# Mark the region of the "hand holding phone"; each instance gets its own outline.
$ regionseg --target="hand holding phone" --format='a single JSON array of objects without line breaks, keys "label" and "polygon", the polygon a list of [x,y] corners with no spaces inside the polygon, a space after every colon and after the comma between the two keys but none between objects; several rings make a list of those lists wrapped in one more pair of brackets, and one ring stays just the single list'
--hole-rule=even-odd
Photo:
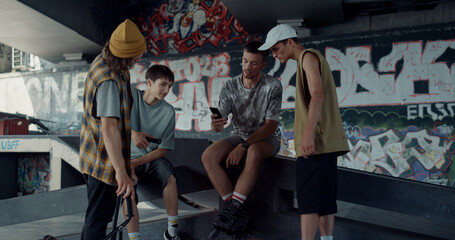
[{"label": "hand holding phone", "polygon": [[161,143],[161,139],[157,139],[149,137],[146,137],[146,140],[151,143],[161,144],[159,143]]},{"label": "hand holding phone", "polygon": [[218,108],[212,107],[210,107],[210,109],[212,113],[212,114],[216,114],[216,116],[217,114],[216,119],[224,118],[223,117]]}]

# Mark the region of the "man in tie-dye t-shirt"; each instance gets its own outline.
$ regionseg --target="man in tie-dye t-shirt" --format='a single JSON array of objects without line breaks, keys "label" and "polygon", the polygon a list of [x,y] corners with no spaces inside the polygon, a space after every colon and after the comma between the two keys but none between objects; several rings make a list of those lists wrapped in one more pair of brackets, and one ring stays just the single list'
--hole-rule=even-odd
[{"label": "man in tie-dye t-shirt", "polygon": [[[230,136],[214,143],[206,149],[202,156],[202,161],[212,183],[220,195],[226,203],[215,220],[214,225],[223,229],[228,230],[240,215],[242,205],[255,184],[259,171],[261,162],[279,152],[281,136],[278,126],[282,99],[282,86],[279,80],[262,72],[266,65],[267,51],[259,51],[258,48],[262,43],[255,41],[247,44],[244,48],[242,60],[242,74],[226,81],[220,93],[218,108],[223,118],[213,113],[211,126],[212,130],[218,132],[222,131],[227,123],[227,118],[231,113],[234,130]],[[231,183],[228,176],[221,165],[224,160],[226,168],[244,161],[245,166],[234,187]],[[227,219],[221,216],[233,216]]]}]

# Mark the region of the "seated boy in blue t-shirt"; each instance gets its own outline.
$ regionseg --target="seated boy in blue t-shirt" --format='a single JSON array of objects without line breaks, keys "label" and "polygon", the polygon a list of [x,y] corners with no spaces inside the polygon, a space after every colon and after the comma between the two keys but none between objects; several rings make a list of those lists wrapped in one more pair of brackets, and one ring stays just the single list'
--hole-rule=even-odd
[{"label": "seated boy in blue t-shirt", "polygon": [[[174,149],[175,117],[175,109],[168,103],[164,99],[169,92],[174,82],[174,76],[172,72],[168,67],[161,65],[152,65],[146,72],[146,79],[147,87],[145,91],[132,88],[133,106],[131,112],[131,126],[132,132],[131,155],[131,169],[134,169],[133,174],[133,179],[136,178],[136,174],[141,175],[145,174],[155,176],[160,180],[163,191],[163,199],[165,204],[168,217],[168,227],[164,234],[164,239],[179,239],[178,234],[178,226],[177,222],[178,214],[178,198],[177,183],[174,170],[171,163],[165,157],[168,151]],[[140,240],[139,227],[139,217],[136,204],[133,204],[133,212],[134,216],[131,221],[127,226],[128,233],[130,240]],[[161,143],[157,143],[149,142],[145,137],[161,139]]]}]

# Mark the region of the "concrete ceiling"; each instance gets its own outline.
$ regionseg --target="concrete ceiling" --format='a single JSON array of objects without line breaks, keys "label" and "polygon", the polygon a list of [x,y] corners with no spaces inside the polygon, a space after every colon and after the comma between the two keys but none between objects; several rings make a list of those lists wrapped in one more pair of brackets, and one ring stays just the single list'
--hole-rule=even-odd
[{"label": "concrete ceiling", "polygon": [[20,2],[15,0],[0,0],[0,42],[7,45],[17,48],[25,52],[30,53],[55,63],[64,60],[63,54],[68,53],[82,53],[90,55],[99,53],[102,47],[98,44],[82,36],[73,30],[50,18]]},{"label": "concrete ceiling", "polygon": [[234,15],[248,32],[253,33],[265,33],[280,21],[298,20],[295,23],[299,22],[306,25],[320,26],[343,21],[344,19],[342,7],[342,0],[317,0],[316,4],[314,0],[263,0],[255,1],[233,0],[223,0],[224,5],[229,9],[230,13]]},{"label": "concrete ceiling", "polygon": [[231,13],[235,16],[246,30],[250,33],[265,33],[279,22],[290,22],[293,24],[301,23],[303,27],[314,28],[340,23],[360,16],[369,16],[409,11],[427,10],[435,8],[439,3],[448,2],[452,2],[452,0],[355,0],[257,0],[253,1],[237,0],[222,0]]},{"label": "concrete ceiling", "polygon": [[[102,48],[101,44],[111,30],[117,23],[115,17],[120,15],[125,6],[133,7],[140,4],[150,4],[164,0],[77,0],[72,1],[40,0],[0,0],[0,42],[38,56],[54,63],[64,60],[63,53],[82,53],[88,56],[96,56]],[[404,11],[410,11],[430,9],[442,2],[449,2],[449,0],[397,0],[393,1],[385,0],[376,1],[372,0],[238,0],[221,0],[231,14],[237,18],[242,26],[250,33],[264,34],[279,22],[291,20],[311,29],[338,23],[360,16],[376,15]],[[105,10],[107,6],[111,10]]]}]

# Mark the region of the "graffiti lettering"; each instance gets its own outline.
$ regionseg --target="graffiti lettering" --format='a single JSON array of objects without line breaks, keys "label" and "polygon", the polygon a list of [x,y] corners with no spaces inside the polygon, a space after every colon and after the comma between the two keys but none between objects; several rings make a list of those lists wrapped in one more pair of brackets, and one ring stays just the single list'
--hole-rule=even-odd
[{"label": "graffiti lettering", "polygon": [[428,115],[429,116],[434,120],[441,120],[443,117],[448,116],[454,116],[455,110],[455,103],[437,103],[435,104],[430,104],[408,105],[407,108],[407,118],[409,119],[413,119],[417,117],[423,118],[423,117]]},{"label": "graffiti lettering", "polygon": [[16,150],[18,148],[20,141],[21,140],[2,140],[1,143],[1,149],[4,150]]},{"label": "graffiti lettering", "polygon": [[[371,172],[378,168],[393,176],[402,177],[409,177],[403,175],[411,169],[411,165],[414,160],[418,161],[426,171],[428,171],[434,168],[444,170],[443,168],[448,166],[451,162],[450,158],[444,157],[451,148],[454,141],[452,140],[445,141],[441,137],[429,135],[427,131],[423,130],[416,132],[408,132],[404,137],[399,133],[393,130],[389,130],[383,133],[369,137],[369,141],[360,140],[353,146],[349,141],[351,152],[344,157],[343,156],[342,165],[351,168],[365,170]],[[428,172],[413,172],[414,177],[419,174],[425,174],[429,176]],[[439,144],[442,140],[445,144]]]},{"label": "graffiti lettering", "polygon": [[[176,130],[185,131],[189,131],[193,130],[193,119],[195,124],[194,129],[197,131],[206,131],[210,130],[211,117],[208,110],[209,106],[213,106],[217,103],[222,86],[225,81],[229,79],[230,68],[229,63],[230,57],[228,53],[223,53],[216,56],[206,55],[198,57],[193,57],[171,61],[166,60],[158,62],[152,62],[151,65],[156,64],[167,65],[174,73],[175,77],[175,81],[178,85],[179,92],[177,96],[172,90],[165,99],[176,109],[177,120],[176,118]],[[133,71],[131,79],[139,79],[136,75],[139,71]],[[207,83],[201,81],[203,77],[208,77]],[[142,65],[137,69],[143,69]],[[141,82],[146,81],[143,77]]]},{"label": "graffiti lettering", "polygon": [[290,60],[286,62],[285,68],[282,73],[278,76],[275,75],[276,71],[280,68],[280,63],[278,59],[275,59],[275,63],[273,68],[267,73],[270,75],[275,76],[281,80],[283,88],[282,103],[282,109],[294,109],[295,107],[295,95],[296,93],[295,86],[289,84],[292,78],[295,74],[297,65],[297,61],[293,60]]},{"label": "graffiti lettering", "polygon": [[[449,67],[446,62],[435,62],[448,48],[455,49],[455,39],[450,40],[429,41],[423,50],[423,41],[411,42],[403,42],[393,43],[392,51],[387,55],[381,58],[376,72],[371,61],[371,46],[355,47],[350,47],[346,48],[346,55],[337,49],[328,47],[326,49],[326,58],[333,72],[340,72],[340,87],[337,88],[338,99],[341,107],[373,105],[387,105],[407,103],[418,103],[425,102],[429,103],[454,101],[455,85],[454,70],[454,66]],[[401,72],[396,72],[397,63],[403,60],[403,64]],[[417,88],[418,81],[424,82],[424,92]],[[358,91],[360,86],[363,91]],[[361,61],[364,65],[359,65]]]}]

